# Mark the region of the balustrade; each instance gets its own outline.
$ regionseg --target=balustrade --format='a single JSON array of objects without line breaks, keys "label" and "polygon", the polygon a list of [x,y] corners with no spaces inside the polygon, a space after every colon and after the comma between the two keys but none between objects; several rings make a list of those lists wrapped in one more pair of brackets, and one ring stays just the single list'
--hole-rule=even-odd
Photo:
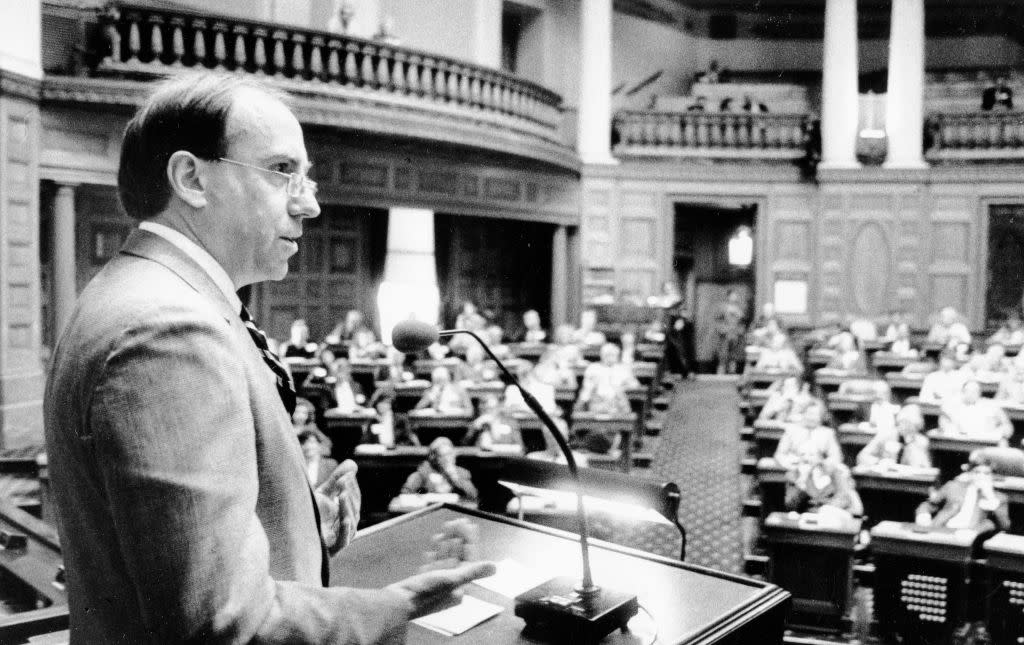
[{"label": "balustrade", "polygon": [[618,137],[616,152],[628,154],[714,156],[794,159],[806,155],[810,117],[800,114],[778,114],[626,111],[617,114],[614,121]]},{"label": "balustrade", "polygon": [[1018,159],[1024,157],[1024,112],[987,111],[983,112],[931,114],[926,121],[926,157],[934,159]]},{"label": "balustrade", "polygon": [[497,70],[390,45],[343,35],[162,8],[117,4],[109,6],[100,16],[111,52],[99,65],[96,73],[161,73],[177,68],[199,68],[267,76],[279,79],[338,85],[499,113],[533,122],[553,131],[561,127],[561,98],[552,91]]}]

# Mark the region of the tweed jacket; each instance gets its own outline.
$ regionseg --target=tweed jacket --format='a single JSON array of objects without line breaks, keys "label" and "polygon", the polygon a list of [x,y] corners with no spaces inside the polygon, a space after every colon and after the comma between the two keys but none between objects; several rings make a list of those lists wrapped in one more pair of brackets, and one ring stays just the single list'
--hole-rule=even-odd
[{"label": "tweed jacket", "polygon": [[321,546],[301,451],[270,372],[240,319],[208,275],[184,253],[157,235],[137,229],[120,252],[86,287],[54,353],[45,396],[46,440],[68,586],[72,643],[212,642],[365,643],[403,642],[411,604],[395,591],[324,588],[321,582]]}]

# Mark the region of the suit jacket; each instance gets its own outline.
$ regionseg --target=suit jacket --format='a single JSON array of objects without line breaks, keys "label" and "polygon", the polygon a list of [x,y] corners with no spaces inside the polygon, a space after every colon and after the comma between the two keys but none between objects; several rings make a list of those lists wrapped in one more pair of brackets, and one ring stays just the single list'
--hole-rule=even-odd
[{"label": "suit jacket", "polygon": [[[965,500],[969,484],[961,478],[955,478],[930,494],[929,499],[919,505],[916,513],[928,512],[932,516],[932,526],[941,527],[960,512]],[[978,503],[974,509],[969,526],[980,533],[985,534],[1008,529],[1010,525],[1008,513],[1008,499],[1003,493],[995,492],[1000,505],[993,510],[985,511]]]},{"label": "suit jacket", "polygon": [[275,385],[275,380],[240,319],[206,273],[180,250],[153,233],[134,231],[119,254],[86,286],[54,354],[45,397],[46,439],[67,575],[72,642],[108,643],[171,642],[402,642],[411,605],[394,591],[324,588],[321,583],[322,552],[300,447]]}]

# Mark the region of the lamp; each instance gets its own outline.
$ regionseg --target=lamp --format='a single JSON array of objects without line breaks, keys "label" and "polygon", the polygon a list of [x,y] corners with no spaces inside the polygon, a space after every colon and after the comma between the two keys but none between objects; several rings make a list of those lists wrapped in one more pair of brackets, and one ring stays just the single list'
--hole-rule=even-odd
[{"label": "lamp", "polygon": [[729,264],[735,267],[749,267],[753,259],[753,241],[749,227],[745,226],[741,226],[730,239],[728,245],[728,258]]}]

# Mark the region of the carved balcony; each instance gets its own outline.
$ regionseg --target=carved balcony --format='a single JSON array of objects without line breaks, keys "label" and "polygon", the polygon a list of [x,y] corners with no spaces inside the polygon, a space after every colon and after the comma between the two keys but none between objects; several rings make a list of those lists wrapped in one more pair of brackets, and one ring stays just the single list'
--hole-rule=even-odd
[{"label": "carved balcony", "polygon": [[975,162],[1018,162],[1024,159],[1024,112],[1008,111],[986,111],[963,113],[942,113],[932,114],[927,118],[925,131],[926,159],[935,162],[956,162],[960,161]]},{"label": "carved balcony", "polygon": [[187,70],[203,69],[254,76],[288,91],[295,97],[295,111],[304,123],[440,141],[518,155],[574,169],[580,164],[567,138],[560,96],[543,87],[498,70],[395,45],[337,34],[182,10],[114,2],[95,15],[105,53],[91,66],[88,77],[48,76],[44,82],[43,99],[54,101],[140,104],[152,79]]},{"label": "carved balcony", "polygon": [[737,160],[767,160],[794,161],[806,158],[810,144],[812,120],[807,114],[624,111],[615,116],[614,129],[618,139],[613,151],[620,156],[667,157],[690,157]]}]

